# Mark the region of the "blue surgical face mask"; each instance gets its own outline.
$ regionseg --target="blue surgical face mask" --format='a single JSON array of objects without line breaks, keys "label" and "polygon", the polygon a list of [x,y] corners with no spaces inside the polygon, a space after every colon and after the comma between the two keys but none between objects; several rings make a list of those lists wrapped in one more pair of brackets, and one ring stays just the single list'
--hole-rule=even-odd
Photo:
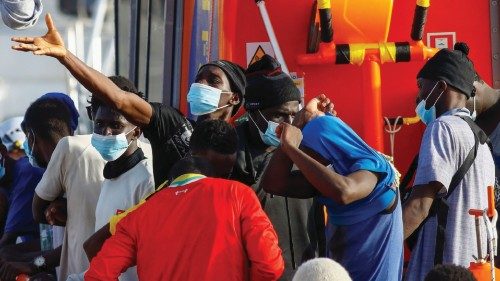
[{"label": "blue surgical face mask", "polygon": [[113,161],[119,158],[126,151],[129,146],[131,142],[128,142],[126,136],[131,132],[135,130],[135,128],[126,133],[122,133],[117,135],[102,135],[94,133],[93,134],[91,139],[91,143],[94,148],[98,151],[104,160],[109,161]]},{"label": "blue surgical face mask", "polygon": [[276,128],[277,128],[279,124],[275,122],[271,121],[268,121],[262,114],[259,109],[259,113],[262,117],[267,123],[267,128],[265,132],[263,133],[260,129],[259,127],[253,119],[249,113],[250,120],[254,123],[258,130],[261,138],[264,143],[270,146],[277,147],[279,146],[280,142],[280,141],[276,134]]},{"label": "blue surgical face mask", "polygon": [[0,155],[1,160],[0,161],[1,161],[0,166],[1,164],[0,169],[0,180],[4,177],[6,173],[5,162],[5,157],[2,156],[4,155]]},{"label": "blue surgical face mask", "polygon": [[427,125],[436,119],[436,110],[435,106],[437,102],[443,93],[444,91],[441,92],[436,100],[432,106],[428,109],[425,108],[427,99],[431,96],[434,90],[438,84],[438,82],[436,82],[436,83],[425,100],[420,101],[415,110],[416,113],[420,118],[423,123]]},{"label": "blue surgical face mask", "polygon": [[23,144],[23,149],[25,153],[28,158],[29,162],[33,167],[37,167],[39,168],[41,167],[34,156],[33,151],[36,139],[35,135],[32,130],[31,133],[33,136],[33,144],[30,149],[29,143],[28,140],[29,133],[25,140]]},{"label": "blue surgical face mask", "polygon": [[198,116],[208,114],[229,106],[230,104],[220,107],[218,106],[220,99],[222,93],[232,93],[230,92],[223,92],[222,90],[204,84],[198,83],[193,83],[191,86],[187,96],[187,101],[189,102],[190,110],[191,114]]}]

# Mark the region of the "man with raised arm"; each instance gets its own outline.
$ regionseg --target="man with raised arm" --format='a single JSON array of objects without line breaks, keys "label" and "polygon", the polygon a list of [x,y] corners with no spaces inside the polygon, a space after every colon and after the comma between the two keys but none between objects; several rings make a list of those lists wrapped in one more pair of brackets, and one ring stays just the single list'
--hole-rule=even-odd
[{"label": "man with raised arm", "polygon": [[[186,155],[189,150],[189,140],[193,129],[190,122],[175,108],[158,103],[150,103],[140,98],[136,94],[122,90],[104,75],[86,65],[64,47],[64,43],[53,22],[51,17],[48,13],[45,18],[48,31],[43,37],[15,37],[11,40],[20,43],[11,47],[18,51],[32,52],[36,55],[44,55],[56,58],[72,73],[75,78],[97,98],[101,99],[104,103],[120,112],[123,116],[133,124],[141,128],[151,144],[153,152],[153,168],[155,181],[158,185],[164,182],[169,171],[173,164]],[[187,97],[190,104],[191,113],[200,119],[219,119],[227,121],[237,112],[242,103],[246,82],[244,74],[241,67],[228,61],[220,60],[207,63],[200,68],[194,82],[191,86]]]}]

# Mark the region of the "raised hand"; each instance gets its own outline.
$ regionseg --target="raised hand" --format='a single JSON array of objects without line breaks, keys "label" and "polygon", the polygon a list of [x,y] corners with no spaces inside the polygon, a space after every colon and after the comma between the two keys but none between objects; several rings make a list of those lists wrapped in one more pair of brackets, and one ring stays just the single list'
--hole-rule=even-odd
[{"label": "raised hand", "polygon": [[330,99],[323,94],[320,95],[310,100],[304,108],[296,115],[294,120],[293,125],[299,128],[302,128],[311,120],[326,113],[329,113],[336,116],[336,112],[333,108],[334,106]]},{"label": "raised hand", "polygon": [[64,45],[64,42],[57,30],[49,13],[45,17],[46,24],[48,29],[48,31],[44,36],[40,37],[12,37],[11,40],[20,44],[14,45],[13,44],[12,49],[20,51],[28,52],[32,52],[36,55],[44,55],[53,57],[58,58],[62,58],[66,55],[67,51]]},{"label": "raised hand", "polygon": [[277,135],[280,139],[280,141],[282,148],[286,151],[291,148],[297,148],[299,147],[303,137],[302,133],[300,129],[292,125],[282,122],[276,129],[276,133]]},{"label": "raised hand", "polygon": [[309,101],[304,109],[308,112],[312,114],[331,113],[333,113],[333,104],[327,96],[323,94],[321,94],[316,97],[312,99]]}]

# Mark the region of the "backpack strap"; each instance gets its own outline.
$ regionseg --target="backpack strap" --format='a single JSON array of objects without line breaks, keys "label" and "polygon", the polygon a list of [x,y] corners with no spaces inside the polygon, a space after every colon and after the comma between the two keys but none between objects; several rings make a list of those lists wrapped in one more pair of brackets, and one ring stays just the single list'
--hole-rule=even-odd
[{"label": "backpack strap", "polygon": [[436,213],[437,219],[437,224],[435,249],[434,264],[442,264],[444,252],[445,237],[449,207],[447,200],[451,195],[462,180],[474,162],[478,152],[479,143],[484,144],[488,139],[485,133],[473,122],[471,118],[462,116],[457,116],[467,122],[473,133],[475,141],[474,145],[469,152],[466,158],[452,178],[448,190],[447,195],[441,198],[438,198],[433,201],[430,214]]},{"label": "backpack strap", "polygon": [[400,183],[400,187],[399,189],[400,193],[400,197],[402,201],[402,202],[406,201],[408,195],[409,195],[411,186],[409,186],[410,182],[415,174],[416,170],[417,170],[419,154],[417,153],[414,157],[406,173],[402,179]]}]

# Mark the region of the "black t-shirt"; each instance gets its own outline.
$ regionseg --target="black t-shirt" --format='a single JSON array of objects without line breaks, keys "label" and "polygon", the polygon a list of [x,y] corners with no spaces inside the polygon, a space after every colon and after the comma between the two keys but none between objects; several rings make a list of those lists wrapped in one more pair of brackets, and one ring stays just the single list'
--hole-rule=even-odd
[{"label": "black t-shirt", "polygon": [[155,184],[158,186],[167,180],[168,173],[174,164],[189,152],[189,142],[193,129],[191,123],[185,118],[181,112],[174,108],[160,103],[150,103],[153,113],[149,125],[143,128],[144,135],[149,141],[152,147],[153,161],[153,168]]}]

